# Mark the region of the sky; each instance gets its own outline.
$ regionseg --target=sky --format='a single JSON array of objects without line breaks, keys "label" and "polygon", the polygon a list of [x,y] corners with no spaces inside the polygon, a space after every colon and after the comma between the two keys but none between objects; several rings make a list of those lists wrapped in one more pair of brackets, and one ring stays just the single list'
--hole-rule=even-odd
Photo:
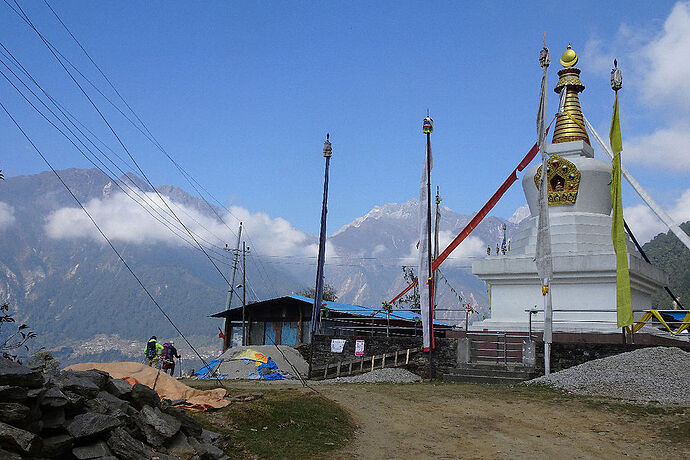
[{"label": "sky", "polygon": [[[508,2],[281,2],[77,1],[49,3],[170,156],[236,215],[256,220],[256,227],[278,226],[318,235],[323,185],[323,142],[327,131],[332,140],[328,224],[329,234],[384,202],[405,202],[417,195],[423,164],[425,140],[421,125],[428,108],[434,121],[432,183],[439,186],[445,205],[467,215],[479,210],[536,141],[535,123],[541,72],[538,61],[544,33],[553,58],[549,73],[549,117],[557,110],[556,83],[559,57],[569,43],[578,54],[585,91],[579,96],[584,113],[603,136],[607,137],[614,96],[608,79],[614,56],[624,75],[620,103],[624,164],[650,194],[678,221],[690,219],[690,59],[690,2],[649,1]],[[130,165],[123,169],[138,172],[117,139],[33,30],[5,3],[0,3],[0,41],[50,94]],[[194,192],[175,166],[84,80],[76,76],[127,149],[154,184],[172,184]],[[91,167],[87,160],[29,106],[5,80],[0,77],[0,99],[56,168]],[[126,114],[128,110],[42,1],[18,1],[38,30]],[[36,173],[48,169],[4,112],[0,112],[0,167],[6,177]],[[664,229],[626,183],[623,189],[626,220],[644,242]],[[518,181],[491,214],[507,218],[526,201]],[[0,227],[13,219],[0,194]],[[262,236],[269,242],[276,239],[276,229]],[[595,144],[596,157],[606,158]]]}]

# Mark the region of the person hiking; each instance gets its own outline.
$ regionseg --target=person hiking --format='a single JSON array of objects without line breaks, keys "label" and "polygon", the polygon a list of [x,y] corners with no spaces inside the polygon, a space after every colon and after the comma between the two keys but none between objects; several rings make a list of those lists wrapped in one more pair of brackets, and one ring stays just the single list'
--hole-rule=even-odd
[{"label": "person hiking", "polygon": [[163,351],[163,346],[158,343],[156,336],[152,336],[149,340],[146,346],[145,353],[146,365],[153,367],[155,362],[157,364],[161,355]]},{"label": "person hiking", "polygon": [[174,342],[170,341],[163,344],[162,361],[162,368],[165,373],[167,373],[167,370],[170,369],[170,375],[174,377],[175,363],[174,359],[177,358],[179,359],[180,357],[174,345]]}]

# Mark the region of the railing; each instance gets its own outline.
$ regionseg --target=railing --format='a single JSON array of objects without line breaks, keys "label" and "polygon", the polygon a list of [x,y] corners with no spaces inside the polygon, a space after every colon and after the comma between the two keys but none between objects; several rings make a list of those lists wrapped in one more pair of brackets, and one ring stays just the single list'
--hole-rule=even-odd
[{"label": "railing", "polygon": [[471,362],[484,361],[482,362],[492,361],[498,364],[518,363],[522,363],[522,353],[523,341],[530,338],[527,334],[500,332],[466,332],[465,335],[471,339],[471,347],[470,358]]},{"label": "railing", "polygon": [[410,356],[422,351],[422,347],[416,347],[397,351],[390,353],[385,353],[368,357],[363,356],[358,359],[329,363],[322,367],[313,367],[310,378],[317,380],[347,376],[369,372],[378,369],[389,367],[401,367],[409,364]]},{"label": "railing", "polygon": [[[585,324],[614,325],[613,329],[617,329],[617,320],[597,319],[555,319],[552,314],[552,323]],[[617,309],[553,309],[551,313],[616,313]],[[531,341],[532,333],[533,315],[545,313],[543,309],[532,308],[524,310],[528,314],[529,322],[529,337]],[[684,324],[690,324],[690,322],[679,321],[675,320],[671,320],[666,323],[672,325],[676,328]],[[634,332],[632,328],[627,332],[624,327],[622,331],[624,336],[629,333],[631,342],[634,343]],[[656,310],[661,313],[678,313],[680,310]],[[651,325],[657,325],[661,324],[655,317],[651,317]],[[646,313],[650,310],[633,309],[633,313]],[[544,318],[538,322],[543,324]]]}]

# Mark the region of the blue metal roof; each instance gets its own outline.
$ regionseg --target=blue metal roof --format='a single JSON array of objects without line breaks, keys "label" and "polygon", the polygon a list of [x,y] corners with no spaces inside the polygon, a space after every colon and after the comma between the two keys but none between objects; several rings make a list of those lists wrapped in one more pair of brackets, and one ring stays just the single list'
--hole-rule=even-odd
[{"label": "blue metal roof", "polygon": [[[385,311],[380,308],[364,307],[365,306],[346,304],[328,301],[323,301],[322,306],[332,311],[338,311],[344,313],[360,316],[372,317],[386,319],[387,315]],[[397,319],[409,321],[413,321],[417,318],[421,318],[419,314],[408,310],[393,310],[390,314],[390,319]],[[298,295],[289,295],[288,297],[313,304],[314,299]],[[449,326],[454,324],[444,321],[435,320],[434,324]],[[372,315],[375,311],[376,313]]]}]

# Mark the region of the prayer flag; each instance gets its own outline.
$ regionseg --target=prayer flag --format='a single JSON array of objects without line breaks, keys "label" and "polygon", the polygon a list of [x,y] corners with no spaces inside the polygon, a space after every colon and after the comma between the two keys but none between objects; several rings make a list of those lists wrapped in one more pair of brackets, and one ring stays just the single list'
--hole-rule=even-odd
[{"label": "prayer flag", "polygon": [[632,304],[628,264],[626,239],[624,225],[621,189],[621,159],[622,145],[619,116],[618,91],[616,94],[610,131],[610,142],[613,153],[611,189],[611,201],[613,209],[612,226],[612,239],[617,261],[616,292],[617,314],[617,326],[621,328],[633,324]]}]

